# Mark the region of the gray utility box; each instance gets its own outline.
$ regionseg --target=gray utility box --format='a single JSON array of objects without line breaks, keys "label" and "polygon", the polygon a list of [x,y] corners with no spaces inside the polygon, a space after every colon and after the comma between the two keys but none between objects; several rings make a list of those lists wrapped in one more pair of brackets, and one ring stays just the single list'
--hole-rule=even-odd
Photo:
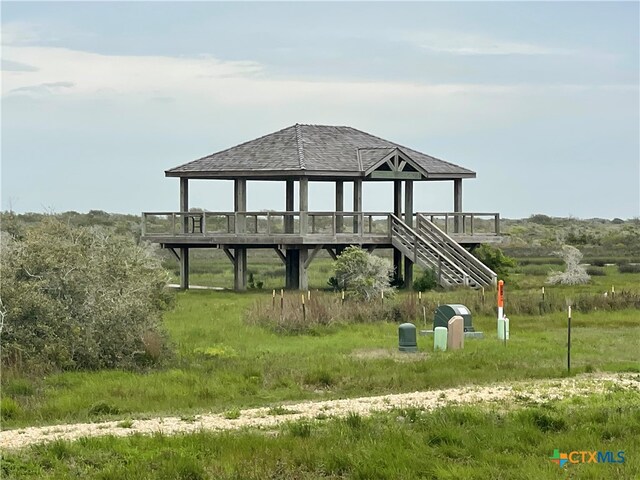
[{"label": "gray utility box", "polygon": [[473,332],[475,331],[472,325],[472,316],[470,311],[466,306],[458,304],[449,304],[440,306],[435,310],[434,319],[434,329],[439,326],[448,327],[448,321],[455,316],[461,316],[464,321],[464,332]]}]

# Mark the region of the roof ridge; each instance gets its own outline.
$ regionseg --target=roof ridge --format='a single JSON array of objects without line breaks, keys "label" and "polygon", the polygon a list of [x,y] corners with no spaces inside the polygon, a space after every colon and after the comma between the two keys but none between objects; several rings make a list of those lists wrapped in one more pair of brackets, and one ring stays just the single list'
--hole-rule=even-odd
[{"label": "roof ridge", "polygon": [[[369,133],[350,126],[346,126],[346,128],[350,129],[369,136],[393,145],[397,148],[401,148],[407,150],[418,153],[451,166],[463,169],[468,171],[472,171],[453,163],[431,155],[423,153],[419,151],[403,145],[390,141]],[[402,152],[409,156],[405,151]]]},{"label": "roof ridge", "polygon": [[296,137],[297,146],[300,168],[302,170],[306,170],[306,165],[304,155],[304,147],[302,139],[300,124],[296,123],[295,125]]}]

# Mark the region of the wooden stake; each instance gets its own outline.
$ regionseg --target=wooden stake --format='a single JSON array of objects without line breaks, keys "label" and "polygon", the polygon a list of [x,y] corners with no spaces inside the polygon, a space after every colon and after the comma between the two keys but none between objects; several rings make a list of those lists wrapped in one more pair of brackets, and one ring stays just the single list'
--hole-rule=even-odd
[{"label": "wooden stake", "polygon": [[568,313],[567,336],[567,366],[568,372],[570,375],[571,363],[571,307],[569,304],[568,309]]},{"label": "wooden stake", "polygon": [[281,322],[283,319],[284,313],[284,294],[282,289],[281,288],[280,297],[280,316]]},{"label": "wooden stake", "polygon": [[345,293],[343,289],[341,292],[341,304],[344,305],[345,299]]},{"label": "wooden stake", "polygon": [[272,294],[272,308],[275,308],[275,299],[276,293],[275,289],[273,289]]},{"label": "wooden stake", "polygon": [[306,309],[305,300],[305,296],[303,293],[301,296],[302,301],[302,305],[303,321],[306,321]]}]

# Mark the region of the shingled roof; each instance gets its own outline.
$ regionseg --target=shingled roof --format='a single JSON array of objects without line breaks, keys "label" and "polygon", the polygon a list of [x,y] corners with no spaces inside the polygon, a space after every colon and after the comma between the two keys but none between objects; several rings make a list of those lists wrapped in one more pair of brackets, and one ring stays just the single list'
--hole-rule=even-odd
[{"label": "shingled roof", "polygon": [[476,177],[475,172],[417,151],[369,134],[351,127],[297,124],[284,129],[170,169],[164,173],[170,177],[203,178],[220,178],[277,179],[303,177],[314,177],[318,180],[330,180],[357,177],[365,178],[391,155],[397,155],[410,165],[411,170],[420,173],[420,179],[433,180]]}]

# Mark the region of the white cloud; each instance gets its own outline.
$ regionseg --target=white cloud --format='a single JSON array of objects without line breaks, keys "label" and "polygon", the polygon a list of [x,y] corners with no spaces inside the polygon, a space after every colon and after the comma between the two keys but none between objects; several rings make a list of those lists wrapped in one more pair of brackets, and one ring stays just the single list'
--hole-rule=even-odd
[{"label": "white cloud", "polygon": [[386,122],[393,117],[404,132],[448,134],[487,128],[499,129],[518,121],[538,115],[539,104],[565,97],[570,102],[573,94],[582,95],[594,88],[637,89],[637,86],[531,85],[433,84],[392,81],[317,81],[273,77],[265,66],[251,61],[224,61],[208,56],[171,57],[106,55],[61,48],[12,46],[2,49],[5,60],[33,66],[30,71],[3,71],[2,93],[5,100],[11,99],[16,109],[20,99],[49,99],[62,111],[90,109],[95,112],[93,100],[104,100],[101,104],[144,112],[153,119],[139,120],[144,124],[159,118],[196,118],[207,126],[213,118],[228,119],[235,116],[276,119],[284,125],[297,122],[361,125],[365,127],[374,123],[374,118]]},{"label": "white cloud", "polygon": [[458,55],[574,55],[580,51],[572,49],[499,39],[484,35],[440,30],[428,32],[416,32],[404,35],[409,41],[428,51]]},{"label": "white cloud", "polygon": [[159,56],[131,56],[105,55],[62,48],[10,46],[3,49],[4,60],[34,67],[29,71],[3,71],[3,96],[32,94],[34,90],[42,94],[42,86],[63,85],[67,88],[49,89],[52,94],[84,96],[126,95],[131,94],[153,97],[195,96],[207,103],[273,105],[315,99],[319,101],[342,99],[374,101],[383,97],[388,101],[428,96],[435,97],[474,92],[491,94],[515,90],[519,87],[494,85],[452,84],[433,85],[397,82],[323,81],[271,78],[263,65],[250,61],[224,61],[208,56],[175,57]]}]

